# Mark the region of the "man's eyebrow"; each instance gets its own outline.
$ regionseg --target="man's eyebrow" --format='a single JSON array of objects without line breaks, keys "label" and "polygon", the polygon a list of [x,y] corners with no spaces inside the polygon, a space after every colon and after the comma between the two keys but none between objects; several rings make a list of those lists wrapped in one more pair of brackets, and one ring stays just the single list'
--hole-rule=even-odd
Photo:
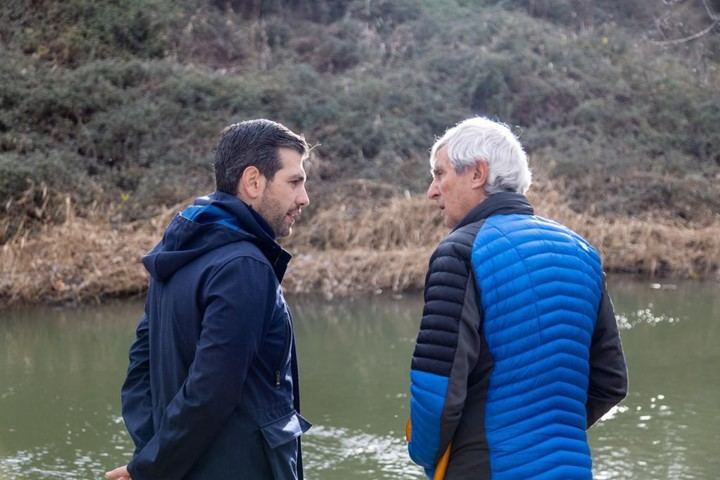
[{"label": "man's eyebrow", "polygon": [[301,180],[305,181],[307,177],[306,174],[302,173],[298,173],[291,175],[288,180],[292,182],[293,181]]}]

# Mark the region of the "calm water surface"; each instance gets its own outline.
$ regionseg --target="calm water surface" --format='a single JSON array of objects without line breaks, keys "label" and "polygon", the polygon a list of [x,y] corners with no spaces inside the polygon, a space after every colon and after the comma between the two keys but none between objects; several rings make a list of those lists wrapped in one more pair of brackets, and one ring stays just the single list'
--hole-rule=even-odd
[{"label": "calm water surface", "polygon": [[[119,414],[119,390],[127,363],[127,351],[142,304],[138,302],[119,302],[101,306],[70,309],[38,308],[0,312],[0,479],[99,479],[105,470],[128,461],[132,446]],[[596,479],[711,479],[720,477],[720,345],[720,286],[716,283],[683,283],[662,286],[611,278],[611,288],[622,329],[622,337],[630,369],[631,393],[627,399],[590,432]],[[301,366],[303,413],[315,424],[304,440],[307,480],[398,479],[422,478],[419,470],[408,462],[403,437],[404,424],[408,413],[406,392],[410,357],[422,307],[420,295],[406,295],[400,298],[385,296],[330,302],[308,298],[291,298],[295,315]]]}]

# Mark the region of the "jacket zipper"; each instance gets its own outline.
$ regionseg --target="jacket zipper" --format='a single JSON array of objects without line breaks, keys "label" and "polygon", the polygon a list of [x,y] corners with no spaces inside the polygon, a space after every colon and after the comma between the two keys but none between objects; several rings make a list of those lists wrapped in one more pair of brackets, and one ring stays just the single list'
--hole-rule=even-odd
[{"label": "jacket zipper", "polygon": [[281,373],[285,364],[290,353],[291,340],[292,334],[292,321],[289,311],[286,324],[286,333],[283,351],[283,355],[280,361],[280,363],[275,372],[275,387],[279,388],[281,384]]}]

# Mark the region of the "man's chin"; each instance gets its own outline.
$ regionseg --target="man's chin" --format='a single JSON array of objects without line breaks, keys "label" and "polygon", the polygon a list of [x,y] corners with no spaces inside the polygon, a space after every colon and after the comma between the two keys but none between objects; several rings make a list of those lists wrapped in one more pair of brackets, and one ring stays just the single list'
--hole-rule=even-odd
[{"label": "man's chin", "polygon": [[284,227],[283,229],[279,229],[276,233],[276,237],[278,238],[282,238],[289,237],[292,233],[293,230],[292,227]]},{"label": "man's chin", "polygon": [[444,226],[450,229],[454,228],[457,224],[458,222],[451,219],[448,219],[446,216],[444,219],[443,217],[443,222]]}]

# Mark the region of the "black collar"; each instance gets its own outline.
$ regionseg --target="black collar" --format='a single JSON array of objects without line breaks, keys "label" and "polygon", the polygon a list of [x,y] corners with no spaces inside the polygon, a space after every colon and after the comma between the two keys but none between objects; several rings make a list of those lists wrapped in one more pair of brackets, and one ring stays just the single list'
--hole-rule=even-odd
[{"label": "black collar", "polygon": [[533,215],[534,211],[528,200],[523,194],[512,192],[500,192],[489,196],[465,215],[453,230],[456,230],[468,224],[485,219],[493,215],[504,214],[518,214]]}]

